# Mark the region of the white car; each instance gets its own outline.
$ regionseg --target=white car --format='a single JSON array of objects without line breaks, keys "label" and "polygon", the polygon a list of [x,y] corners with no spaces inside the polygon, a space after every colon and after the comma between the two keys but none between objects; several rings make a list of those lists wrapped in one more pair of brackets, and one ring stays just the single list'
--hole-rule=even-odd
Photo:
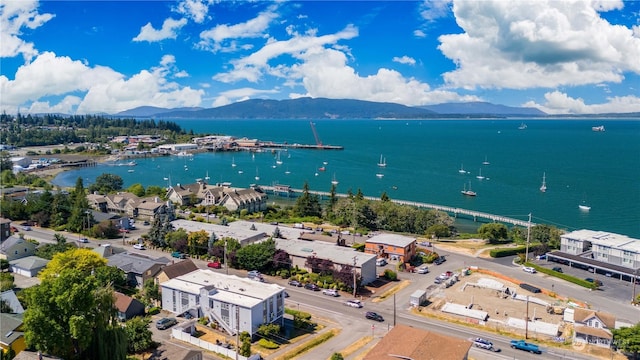
[{"label": "white car", "polygon": [[363,306],[362,302],[360,300],[354,299],[352,300],[348,300],[344,303],[347,307],[348,306],[356,308],[362,308]]},{"label": "white car", "polygon": [[139,250],[144,250],[146,249],[144,245],[139,243],[134,245],[133,244],[133,248]]},{"label": "white car", "polygon": [[325,289],[321,292],[326,295],[335,297],[339,296],[339,294],[337,290],[333,289]]},{"label": "white car", "polygon": [[85,237],[83,237],[78,240],[81,243],[89,243],[89,240]]},{"label": "white car", "polygon": [[427,274],[429,271],[428,266],[424,265],[423,265],[419,267],[418,268],[416,271],[418,274]]},{"label": "white car", "polygon": [[523,271],[530,273],[533,273],[531,274],[538,272],[534,269],[536,268],[530,267],[523,267]]}]

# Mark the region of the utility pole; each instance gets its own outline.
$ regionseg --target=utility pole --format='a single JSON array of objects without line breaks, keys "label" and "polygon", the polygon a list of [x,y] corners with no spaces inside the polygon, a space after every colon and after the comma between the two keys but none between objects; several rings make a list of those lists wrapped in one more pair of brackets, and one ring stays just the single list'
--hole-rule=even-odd
[{"label": "utility pole", "polygon": [[394,292],[393,297],[393,325],[395,328],[396,324],[396,295]]},{"label": "utility pole", "polygon": [[353,270],[352,268],[353,274],[353,296],[355,299],[356,295],[356,272],[357,256],[354,256],[353,259]]},{"label": "utility pole", "polygon": [[525,340],[528,339],[528,329],[529,315],[528,317],[529,311],[529,297],[527,294],[526,301],[526,308],[525,327]]},{"label": "utility pole", "polygon": [[525,260],[525,264],[528,260],[529,246],[530,239],[531,223],[531,221],[532,215],[529,212],[528,217],[527,234],[526,247]]}]

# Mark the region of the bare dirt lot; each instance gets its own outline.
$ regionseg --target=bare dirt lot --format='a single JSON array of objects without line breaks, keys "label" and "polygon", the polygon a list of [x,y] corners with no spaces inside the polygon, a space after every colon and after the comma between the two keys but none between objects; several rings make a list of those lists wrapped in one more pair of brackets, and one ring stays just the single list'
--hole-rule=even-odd
[{"label": "bare dirt lot", "polygon": [[[468,276],[460,277],[460,281],[448,288],[442,288],[432,294],[430,298],[431,304],[421,309],[420,311],[456,318],[462,321],[466,320],[461,316],[453,315],[445,315],[440,310],[444,304],[448,302],[467,306],[472,305],[472,309],[487,311],[489,318],[487,325],[494,329],[518,333],[517,329],[508,328],[504,325],[509,318],[525,319],[527,314],[527,302],[513,299],[511,295],[514,291],[518,294],[529,295],[529,318],[533,320],[557,324],[562,321],[562,315],[550,314],[545,306],[534,303],[534,297],[553,305],[566,306],[562,302],[555,298],[541,293],[533,294],[510,282],[492,277],[486,274],[474,273]],[[476,283],[482,279],[490,279],[503,284],[510,291],[508,292],[473,286],[469,284]]]}]

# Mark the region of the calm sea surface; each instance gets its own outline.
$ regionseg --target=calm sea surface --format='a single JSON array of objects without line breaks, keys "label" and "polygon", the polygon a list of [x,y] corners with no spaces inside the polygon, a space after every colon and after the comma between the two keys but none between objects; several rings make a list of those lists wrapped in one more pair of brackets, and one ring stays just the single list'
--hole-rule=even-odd
[{"label": "calm sea surface", "polygon": [[[280,152],[281,164],[276,164],[276,154],[268,151],[253,155],[249,152],[196,154],[192,159],[175,156],[137,160],[138,165],[134,167],[104,165],[62,173],[53,182],[62,186],[73,186],[77,177],[85,178],[85,186],[93,182],[98,175],[107,172],[121,175],[127,187],[134,183],[163,186],[194,182],[196,178],[210,177],[210,182],[230,182],[239,188],[254,183],[269,185],[277,182],[300,189],[306,181],[313,190],[330,191],[332,178],[338,181],[338,192],[361,189],[366,196],[380,196],[384,191],[392,198],[447,205],[502,215],[526,220],[527,214],[532,213],[534,222],[547,223],[571,230],[582,228],[616,232],[640,239],[640,121],[600,120],[528,120],[526,129],[519,130],[520,120],[314,120],[318,135],[323,144],[344,145],[344,150],[306,150],[292,149]],[[291,143],[316,144],[309,120],[176,120],[180,126],[195,133],[213,133]],[[466,186],[477,192],[477,198],[465,197],[459,192]],[[606,132],[593,132],[590,127],[605,124]],[[581,211],[578,207],[582,202],[591,206],[590,212]],[[548,192],[539,191],[544,173]],[[388,165],[383,168],[376,166],[382,156]],[[467,173],[459,173],[462,166]],[[476,179],[481,174],[485,179]]]}]

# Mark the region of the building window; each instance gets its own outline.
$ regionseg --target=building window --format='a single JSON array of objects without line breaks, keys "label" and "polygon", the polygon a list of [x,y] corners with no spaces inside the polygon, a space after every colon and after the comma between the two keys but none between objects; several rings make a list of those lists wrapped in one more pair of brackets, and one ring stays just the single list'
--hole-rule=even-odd
[{"label": "building window", "polygon": [[183,307],[184,308],[188,306],[189,304],[189,294],[187,293],[182,293],[181,296],[181,303]]}]

